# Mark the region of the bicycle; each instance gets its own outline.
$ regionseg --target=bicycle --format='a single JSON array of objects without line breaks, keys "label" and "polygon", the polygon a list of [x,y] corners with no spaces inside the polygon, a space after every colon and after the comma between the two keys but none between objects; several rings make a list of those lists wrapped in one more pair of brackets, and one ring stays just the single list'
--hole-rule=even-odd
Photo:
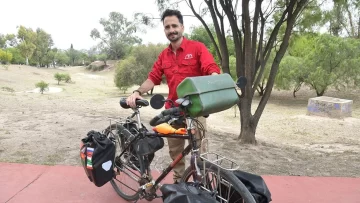
[{"label": "bicycle", "polygon": [[[188,98],[180,98],[176,102],[179,106],[172,105],[172,108],[164,110],[158,115],[151,119],[150,126],[156,126],[162,123],[185,123],[186,131],[179,134],[165,134],[157,132],[149,132],[141,121],[140,112],[139,108],[149,106],[148,100],[136,100],[136,108],[132,108],[134,112],[123,121],[119,121],[107,127],[104,131],[105,135],[114,139],[119,150],[120,154],[116,155],[115,161],[116,175],[110,182],[115,191],[124,199],[130,201],[144,199],[150,201],[161,196],[156,193],[162,185],[160,182],[170,173],[173,168],[182,158],[191,153],[190,165],[186,170],[180,182],[191,182],[198,188],[211,194],[219,202],[234,202],[231,198],[234,194],[237,197],[236,202],[256,203],[253,197],[246,187],[231,171],[238,168],[237,164],[231,160],[214,153],[208,153],[200,154],[196,139],[194,133],[195,127],[194,123],[199,124],[197,119],[188,115],[186,109],[191,103]],[[153,179],[151,172],[150,164],[154,157],[155,149],[154,152],[142,154],[134,147],[136,143],[147,138],[158,138],[162,139],[164,137],[175,139],[188,139],[189,143],[178,157],[168,165],[158,178]],[[154,95],[150,101],[152,107],[156,109],[160,109],[166,101],[162,95]],[[129,178],[122,181],[134,180],[134,183],[130,185],[119,180],[117,177],[123,178],[125,173]],[[126,103],[126,98],[121,98],[120,102],[120,106],[125,109],[131,108]],[[117,184],[118,182],[127,187],[121,190]],[[229,169],[222,166],[225,162],[230,165]],[[127,194],[125,189],[129,189],[135,194]],[[210,160],[212,155],[216,156],[215,160]],[[223,190],[228,187],[227,191]],[[194,180],[190,181],[191,177]]]}]

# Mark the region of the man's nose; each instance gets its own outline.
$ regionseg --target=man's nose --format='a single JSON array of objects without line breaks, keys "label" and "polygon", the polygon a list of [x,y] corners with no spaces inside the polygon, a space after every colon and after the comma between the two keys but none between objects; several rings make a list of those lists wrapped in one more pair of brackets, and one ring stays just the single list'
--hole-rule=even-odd
[{"label": "man's nose", "polygon": [[172,33],[176,30],[175,29],[171,27],[170,29],[170,33]]}]

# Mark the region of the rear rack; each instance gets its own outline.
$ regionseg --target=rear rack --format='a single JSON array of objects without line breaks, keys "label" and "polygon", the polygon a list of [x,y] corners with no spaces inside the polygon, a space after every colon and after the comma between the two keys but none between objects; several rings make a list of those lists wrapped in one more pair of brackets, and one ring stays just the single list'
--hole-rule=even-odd
[{"label": "rear rack", "polygon": [[208,162],[224,170],[233,171],[238,169],[240,167],[239,166],[235,161],[231,159],[214,152],[209,152],[209,142],[207,138],[204,138],[201,142],[201,147],[205,150],[203,151],[205,152],[200,154],[200,157],[203,161],[204,167],[205,169],[205,163]]}]

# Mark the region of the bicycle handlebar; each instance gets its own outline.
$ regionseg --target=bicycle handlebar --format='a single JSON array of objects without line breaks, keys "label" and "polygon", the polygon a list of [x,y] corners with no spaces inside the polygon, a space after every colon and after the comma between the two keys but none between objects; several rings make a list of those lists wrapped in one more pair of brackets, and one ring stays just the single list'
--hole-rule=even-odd
[{"label": "bicycle handlebar", "polygon": [[[161,113],[150,120],[150,124],[151,126],[155,126],[161,123],[169,121],[171,119],[171,115],[175,114],[176,113],[180,113],[181,111],[182,110],[178,107],[172,107],[174,108],[167,109],[162,111]],[[159,122],[160,121],[162,122]]]}]

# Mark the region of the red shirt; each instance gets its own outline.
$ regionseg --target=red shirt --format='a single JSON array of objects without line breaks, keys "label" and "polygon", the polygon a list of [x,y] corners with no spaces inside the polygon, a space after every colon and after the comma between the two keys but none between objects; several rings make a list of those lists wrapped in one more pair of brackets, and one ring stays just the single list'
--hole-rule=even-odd
[{"label": "red shirt", "polygon": [[[200,42],[189,40],[184,37],[180,46],[176,51],[176,55],[174,54],[170,43],[169,47],[162,51],[159,56],[157,60],[154,64],[152,70],[147,77],[156,85],[160,85],[162,78],[163,73],[166,78],[169,89],[169,93],[168,98],[175,102],[178,97],[176,91],[177,86],[187,77],[201,76],[206,75],[210,75],[215,72],[220,74],[220,70],[215,62],[213,57],[204,44]],[[166,109],[171,107],[168,101],[165,105]]]}]

